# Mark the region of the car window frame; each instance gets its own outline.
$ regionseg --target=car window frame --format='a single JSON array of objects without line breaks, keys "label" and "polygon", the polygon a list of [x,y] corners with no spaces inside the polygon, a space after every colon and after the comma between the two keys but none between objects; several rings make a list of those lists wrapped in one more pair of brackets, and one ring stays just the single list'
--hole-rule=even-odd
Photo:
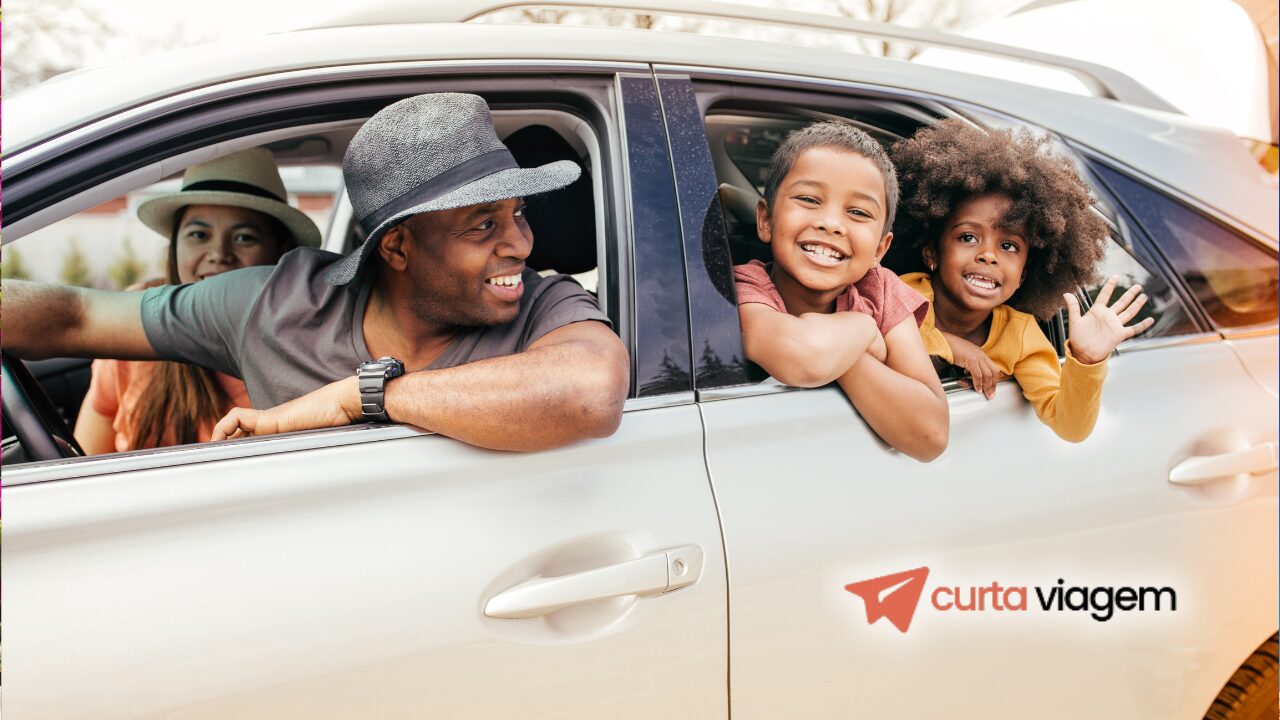
[{"label": "car window frame", "polygon": [[[1198,326],[1201,334],[1221,337],[1227,339],[1274,331],[1280,323],[1280,317],[1259,323],[1236,326],[1219,325],[1180,272],[1153,234],[1135,215],[1121,193],[1093,169],[1095,165],[1117,174],[1172,203],[1220,227],[1222,231],[1262,252],[1275,256],[1280,250],[1265,237],[1206,205],[1167,187],[1111,158],[1081,147],[1078,151],[1086,160],[1091,178],[1095,184],[1109,194],[1113,205],[1121,214],[1122,219],[1135,229],[1131,235],[1149,254],[1178,293],[1183,304]],[[1165,338],[1153,338],[1148,341],[1154,343]]]},{"label": "car window frame", "polygon": [[[590,62],[476,63],[445,62],[408,63],[391,79],[382,67],[316,69],[306,75],[315,87],[301,88],[289,83],[298,73],[283,73],[256,78],[252,93],[242,80],[206,90],[206,107],[193,107],[186,94],[149,104],[145,124],[130,118],[105,117],[93,126],[92,141],[85,140],[86,130],[73,131],[74,142],[58,136],[24,151],[18,162],[4,164],[17,169],[18,200],[5,203],[23,223],[53,222],[95,204],[99,188],[109,186],[109,193],[146,185],[170,160],[192,165],[200,153],[219,154],[223,144],[243,140],[247,147],[283,128],[289,136],[304,128],[362,120],[392,101],[423,92],[464,90],[503,98],[498,101],[564,109],[547,99],[575,96],[597,116],[583,118],[592,128],[599,146],[604,208],[606,254],[600,259],[601,293],[634,365],[637,350],[633,263],[634,233],[631,223],[633,183],[627,164],[623,99],[619,93],[619,78],[625,74],[653,78],[648,65]],[[409,425],[380,426],[365,424],[211,443],[203,443],[26,463],[5,468],[5,484],[15,485],[175,466],[226,458],[265,455],[433,434]],[[354,104],[373,110],[315,122],[309,107],[290,104],[291,116],[308,120],[281,125],[281,118],[268,118],[255,125],[234,114],[237,105],[256,113],[283,94],[296,102],[299,97],[313,97],[330,104]],[[653,397],[628,397],[623,413],[694,402],[692,388]],[[26,187],[71,188],[28,205],[38,193]],[[86,144],[92,145],[90,160],[79,156]],[[25,235],[6,233],[5,245]],[[96,183],[84,178],[97,167]]]},{"label": "car window frame", "polygon": [[[707,140],[705,118],[720,98],[789,97],[791,105],[801,104],[800,97],[844,99],[827,107],[848,108],[861,103],[884,103],[899,108],[914,109],[918,116],[955,117],[980,124],[992,119],[1003,125],[1025,126],[1053,138],[1059,150],[1073,156],[1078,166],[1088,168],[1087,158],[1096,154],[1065,137],[999,110],[978,106],[968,101],[910,90],[892,89],[855,83],[766,73],[671,65],[655,65],[655,74],[688,78],[694,88],[701,117],[704,144]],[[1214,335],[1189,300],[1180,278],[1146,243],[1140,232],[1133,232],[1126,221],[1125,212],[1107,186],[1091,174],[1084,178],[1093,191],[1116,215],[1118,231],[1128,244],[1132,256],[1147,269],[1160,275],[1176,289],[1177,297],[1197,327],[1196,333],[1149,339],[1133,338],[1121,343],[1116,354],[1145,348],[1204,342],[1206,334]],[[694,388],[700,401],[804,390],[783,385],[770,378],[762,382]],[[714,325],[699,315],[710,294],[698,276],[701,266],[691,265],[689,269],[691,306],[690,319],[694,326],[694,347],[708,342],[706,325]],[[1061,361],[1065,360],[1066,324],[1065,317],[1061,312],[1050,319],[1050,336]],[[949,396],[967,390],[962,377],[945,380],[942,386]],[[1086,288],[1077,288],[1076,293],[1087,304]],[[724,334],[722,326],[711,331]],[[740,348],[741,332],[739,325],[737,334]],[[1012,377],[1001,382],[1016,382]]]}]

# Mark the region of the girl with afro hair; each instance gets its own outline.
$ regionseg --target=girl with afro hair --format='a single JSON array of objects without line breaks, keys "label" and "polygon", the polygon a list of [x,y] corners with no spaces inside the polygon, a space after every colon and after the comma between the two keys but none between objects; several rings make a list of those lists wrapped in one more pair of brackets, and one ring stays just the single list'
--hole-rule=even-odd
[{"label": "girl with afro hair", "polygon": [[[931,302],[920,329],[928,352],[969,372],[974,389],[991,399],[1001,376],[1013,376],[1040,419],[1065,441],[1078,442],[1088,437],[1096,421],[1108,357],[1120,342],[1151,327],[1152,319],[1128,326],[1148,298],[1136,284],[1107,306],[1119,278],[1110,277],[1087,313],[1082,314],[1074,289],[1092,284],[1108,238],[1106,223],[1093,211],[1089,192],[1068,158],[1050,152],[1047,139],[1034,137],[1029,131],[985,130],[954,118],[920,130],[891,149],[902,188],[895,245],[885,263],[907,273],[901,278]],[[1052,317],[1065,303],[1069,318],[1067,356],[1063,365],[1035,319]]]}]

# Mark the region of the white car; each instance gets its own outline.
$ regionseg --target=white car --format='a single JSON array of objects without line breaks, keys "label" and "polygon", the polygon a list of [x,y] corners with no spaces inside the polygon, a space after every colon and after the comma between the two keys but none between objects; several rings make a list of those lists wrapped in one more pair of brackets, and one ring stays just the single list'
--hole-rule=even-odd
[{"label": "white car", "polygon": [[[506,3],[455,3],[445,9],[407,7],[366,24],[316,28],[81,72],[4,99],[5,250],[26,249],[111,206],[196,163],[249,146],[268,146],[284,167],[334,168],[358,125],[387,103],[422,92],[458,89],[486,97],[504,138],[531,127],[545,139],[525,148],[575,158],[589,171],[588,192],[549,196],[532,220],[539,245],[532,265],[593,277],[600,301],[631,353],[634,383],[615,436],[531,455],[486,451],[407,426],[370,425],[80,458],[60,415],[83,395],[83,361],[4,365],[4,543],[5,718],[710,718],[1251,718],[1277,715],[1277,193],[1273,182],[1231,133],[1192,122],[1122,75],[1068,60],[1034,58],[1088,78],[1104,97],[1086,97],[892,60],[754,41],[607,28],[426,22],[433,14],[465,20]],[[1155,326],[1112,357],[1097,429],[1081,445],[1059,441],[1009,383],[990,401],[949,381],[950,446],[936,462],[921,465],[880,443],[836,386],[805,391],[751,378],[744,365],[730,266],[757,252],[742,206],[757,197],[762,167],[787,130],[830,116],[852,120],[887,142],[947,116],[1046,133],[1077,160],[1113,230],[1106,268],[1149,292]],[[720,14],[1017,54],[967,40],[761,9],[632,0],[609,7]],[[356,230],[337,186],[325,247],[346,250]],[[1060,348],[1066,333],[1061,320],[1046,327]],[[83,248],[118,237],[79,236]]]}]

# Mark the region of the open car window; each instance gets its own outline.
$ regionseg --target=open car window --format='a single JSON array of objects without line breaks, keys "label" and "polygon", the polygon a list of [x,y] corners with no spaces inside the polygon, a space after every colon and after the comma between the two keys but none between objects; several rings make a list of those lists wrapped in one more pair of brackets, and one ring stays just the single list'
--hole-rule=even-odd
[{"label": "open car window", "polygon": [[[0,264],[4,277],[107,290],[139,289],[165,282],[170,241],[142,223],[137,217],[138,206],[153,198],[174,192],[181,188],[181,172],[174,176],[112,198],[28,234],[5,246]],[[287,164],[283,158],[278,162],[290,204],[298,208],[321,228],[327,227],[341,186],[341,167],[330,163]],[[25,363],[52,401],[61,418],[74,427],[91,380],[89,358],[53,358]]]},{"label": "open car window", "polygon": [[[148,185],[107,200],[31,233],[5,246],[1,263],[4,278],[15,278],[110,290],[123,290],[137,283],[164,278],[169,240],[142,224],[137,215],[138,206],[154,197],[178,191],[181,186],[181,172],[161,182]],[[291,203],[322,228],[328,225],[336,196],[341,188],[341,167],[329,164],[281,165],[280,170]]]},{"label": "open car window", "polygon": [[[3,248],[3,276],[109,290],[139,289],[166,281],[169,240],[141,223],[136,209],[150,198],[180,190],[185,167],[257,144],[273,152],[288,194],[288,202],[311,218],[323,234],[322,249],[345,254],[363,239],[343,187],[341,163],[347,145],[362,121],[354,120],[250,136],[181,154],[163,162],[166,179],[110,196],[124,180],[109,181],[66,203],[84,209],[23,233]],[[594,127],[578,115],[563,110],[528,108],[493,110],[496,129],[523,167],[570,159],[584,169],[581,181],[560,192],[529,198],[528,219],[536,237],[543,238],[527,264],[542,274],[563,273],[571,275],[592,294],[598,293],[602,279],[597,260],[605,246],[603,152]],[[91,385],[91,359],[56,358],[25,363],[68,427],[75,427]],[[17,461],[23,455],[6,453],[6,461]],[[607,313],[608,296],[598,298]]]},{"label": "open car window", "polygon": [[[900,137],[908,136],[922,124],[920,114],[882,115],[844,112],[837,114],[811,110],[796,112],[712,108],[706,118],[707,134],[719,185],[719,193],[733,264],[741,264],[753,260],[770,261],[770,248],[756,238],[754,207],[763,195],[771,155],[790,133],[820,119],[841,118],[860,126],[886,147]],[[1092,175],[1073,151],[1050,134],[1032,128],[1035,133],[1049,136],[1053,150],[1075,160],[1097,202],[1096,210],[1108,224],[1109,234],[1105,258],[1098,268],[1098,282],[1078,291],[1084,310],[1094,301],[1107,278],[1114,274],[1121,277],[1112,300],[1134,284],[1141,284],[1149,299],[1133,323],[1152,317],[1155,325],[1141,336],[1145,338],[1174,336],[1198,331],[1196,324],[1175,287],[1156,269],[1157,265],[1146,248],[1137,245],[1123,216],[1098,189]],[[1062,359],[1068,337],[1068,317],[1065,309],[1039,324]],[[941,379],[955,389],[968,375],[963,369],[934,358]],[[1009,127],[1007,119],[994,119],[992,127]],[[985,123],[989,118],[970,114],[972,121]]]}]

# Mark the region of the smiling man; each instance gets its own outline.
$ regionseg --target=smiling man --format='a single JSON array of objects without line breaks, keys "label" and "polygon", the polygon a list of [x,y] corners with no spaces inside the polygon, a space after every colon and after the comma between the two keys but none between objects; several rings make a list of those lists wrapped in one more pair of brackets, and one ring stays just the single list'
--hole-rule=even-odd
[{"label": "smiling man", "polygon": [[201,364],[244,379],[255,409],[235,409],[216,426],[213,439],[335,426],[359,421],[405,422],[484,447],[515,450],[541,449],[610,434],[617,428],[629,381],[628,355],[593,298],[567,276],[541,277],[524,266],[534,241],[524,216],[524,197],[566,187],[581,171],[569,160],[522,169],[498,139],[486,103],[477,96],[451,93],[415,96],[390,105],[371,118],[354,137],[344,160],[344,178],[352,206],[368,238],[347,257],[305,248],[288,253],[276,267],[238,269],[196,284],[155,288],[144,293],[116,293],[6,282],[6,349],[22,357],[81,356],[179,360]]}]

